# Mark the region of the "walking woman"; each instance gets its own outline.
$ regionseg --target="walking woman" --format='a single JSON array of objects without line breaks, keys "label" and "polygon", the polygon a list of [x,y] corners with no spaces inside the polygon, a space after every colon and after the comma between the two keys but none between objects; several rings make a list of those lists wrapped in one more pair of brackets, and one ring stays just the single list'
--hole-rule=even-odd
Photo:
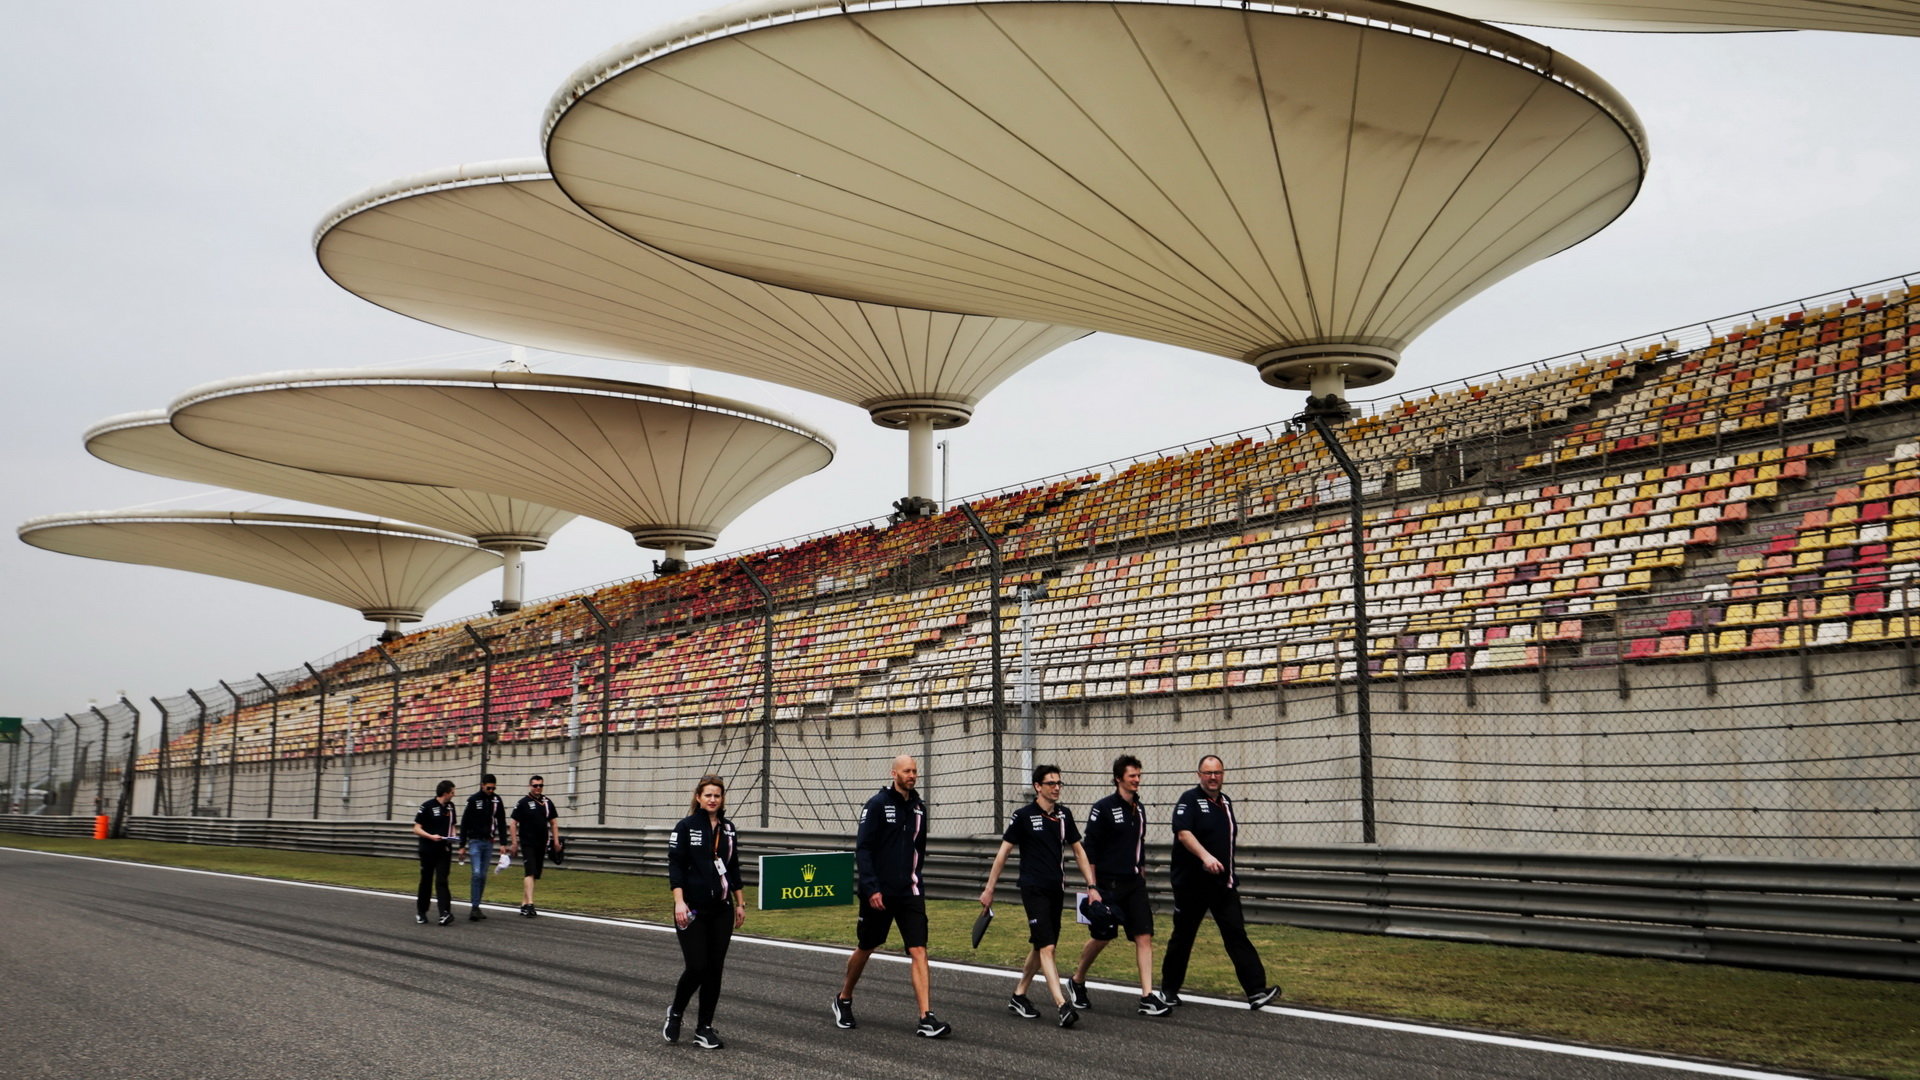
[{"label": "walking woman", "polygon": [[669,877],[673,894],[677,935],[686,967],[679,980],[661,1033],[668,1042],[678,1042],[685,1008],[697,989],[699,996],[694,1043],[704,1049],[719,1049],[724,1045],[711,1025],[722,982],[724,962],[733,931],[744,923],[745,899],[740,880],[736,828],[724,815],[725,784],[717,775],[706,775],[696,784],[690,814],[673,827],[668,843]]}]

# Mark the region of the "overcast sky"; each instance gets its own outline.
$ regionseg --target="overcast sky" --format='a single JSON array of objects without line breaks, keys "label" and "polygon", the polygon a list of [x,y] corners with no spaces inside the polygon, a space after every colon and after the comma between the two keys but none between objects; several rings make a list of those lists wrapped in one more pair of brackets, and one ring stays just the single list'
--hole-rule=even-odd
[{"label": "overcast sky", "polygon": [[[536,155],[545,104],[574,69],[610,46],[711,6],[703,0],[544,4],[462,1],[303,4],[126,1],[11,5],[0,47],[0,308],[4,313],[6,471],[0,501],[10,525],[46,513],[131,508],[309,510],[124,471],[85,454],[81,433],[110,414],[163,407],[182,390],[209,380],[272,370],[409,363],[487,348],[487,343],[397,316],[340,291],[316,267],[309,238],[322,213],[364,187],[457,163]],[[1599,236],[1507,279],[1448,316],[1406,350],[1392,393],[1920,270],[1920,152],[1910,105],[1920,98],[1920,40],[1808,33],[1662,36],[1524,31],[1598,71],[1638,109],[1651,137],[1652,169],[1636,205]],[[0,714],[47,717],[126,694],[137,703],[326,656],[378,629],[347,609],[238,582],[54,554],[15,541],[0,547],[6,602]],[[949,434],[955,497],[1276,421],[1298,412],[1301,395],[1264,388],[1251,368],[1225,359],[1096,334],[1014,377],[983,402],[972,425]],[[857,408],[752,380],[693,372],[692,386],[797,414],[840,443],[837,462],[743,515],[721,538],[722,553],[877,516],[904,490],[904,437],[873,427]],[[578,520],[528,562],[527,596],[548,596],[646,572],[653,557],[612,526]],[[499,586],[491,574],[431,610],[433,623],[484,610]],[[664,382],[661,367],[573,362],[560,369]],[[491,367],[505,350],[472,359]]]}]

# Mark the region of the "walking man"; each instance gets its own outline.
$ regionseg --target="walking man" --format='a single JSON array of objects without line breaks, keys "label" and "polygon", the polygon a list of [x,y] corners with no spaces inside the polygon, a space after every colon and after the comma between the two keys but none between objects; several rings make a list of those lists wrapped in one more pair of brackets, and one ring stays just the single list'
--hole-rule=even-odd
[{"label": "walking man", "polygon": [[416,815],[412,831],[419,840],[418,853],[421,869],[417,901],[416,924],[427,924],[431,892],[436,892],[440,911],[439,924],[445,926],[453,922],[449,877],[455,831],[454,811],[451,805],[455,784],[448,779],[437,783],[435,797],[422,803]]},{"label": "walking man", "polygon": [[538,914],[534,904],[535,882],[541,877],[548,850],[563,851],[563,845],[557,819],[557,809],[551,800],[544,795],[544,781],[541,775],[530,777],[528,794],[517,802],[509,818],[510,853],[521,856],[524,870],[522,916],[534,917]]},{"label": "walking man", "polygon": [[470,884],[470,922],[487,919],[481,907],[488,875],[494,862],[495,846],[505,844],[508,834],[503,798],[497,794],[497,779],[492,773],[482,775],[481,790],[467,798],[459,823],[459,833],[471,864],[472,874]]},{"label": "walking man", "polygon": [[[1137,795],[1144,775],[1140,760],[1132,755],[1121,755],[1112,762],[1114,791],[1094,804],[1088,815],[1084,846],[1094,869],[1100,895],[1134,945],[1141,995],[1135,1011],[1146,1016],[1164,1016],[1171,1010],[1166,1002],[1152,992],[1153,915],[1144,879],[1144,854],[1147,830],[1146,815]],[[1082,951],[1074,976],[1067,981],[1067,995],[1078,1010],[1091,1007],[1084,987],[1090,968],[1111,939],[1091,935]]]},{"label": "walking man", "polygon": [[1281,995],[1280,987],[1268,984],[1263,964],[1246,933],[1234,862],[1237,826],[1231,798],[1223,792],[1225,768],[1220,757],[1208,754],[1198,762],[1198,785],[1180,796],[1170,818],[1174,837],[1170,872],[1174,896],[1173,932],[1162,965],[1162,995],[1169,1004],[1177,1006],[1199,924],[1210,911],[1251,1009],[1260,1009]]},{"label": "walking man", "polygon": [[1088,886],[1088,903],[1100,903],[1100,893],[1070,810],[1061,804],[1062,780],[1058,766],[1041,764],[1032,770],[1033,801],[1012,813],[979,900],[983,908],[991,907],[997,883],[1010,853],[1018,847],[1021,855],[1018,884],[1029,927],[1030,951],[1007,1007],[1012,1014],[1027,1020],[1040,1016],[1026,995],[1036,972],[1044,972],[1061,1028],[1073,1027],[1079,1013],[1062,988],[1055,957],[1065,893],[1062,856],[1070,849]]},{"label": "walking man", "polygon": [[831,1007],[836,1025],[843,1029],[856,1027],[852,1006],[853,991],[873,951],[886,941],[891,927],[897,923],[902,941],[910,959],[910,976],[919,1017],[916,1035],[938,1039],[951,1033],[951,1026],[938,1019],[930,1009],[929,965],[926,950],[928,935],[922,872],[926,849],[927,809],[916,790],[919,765],[913,757],[903,754],[894,759],[891,768],[892,783],[869,799],[861,810],[855,846],[860,907],[857,928],[857,947],[849,958],[842,987]]}]

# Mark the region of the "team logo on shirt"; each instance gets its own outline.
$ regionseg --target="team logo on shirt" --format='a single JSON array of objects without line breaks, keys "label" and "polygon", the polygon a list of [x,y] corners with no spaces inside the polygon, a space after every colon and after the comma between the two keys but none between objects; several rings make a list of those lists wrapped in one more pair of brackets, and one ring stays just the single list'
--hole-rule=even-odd
[{"label": "team logo on shirt", "polygon": [[1113,822],[1116,824],[1127,824],[1127,815],[1124,808],[1116,807],[1111,812]]}]

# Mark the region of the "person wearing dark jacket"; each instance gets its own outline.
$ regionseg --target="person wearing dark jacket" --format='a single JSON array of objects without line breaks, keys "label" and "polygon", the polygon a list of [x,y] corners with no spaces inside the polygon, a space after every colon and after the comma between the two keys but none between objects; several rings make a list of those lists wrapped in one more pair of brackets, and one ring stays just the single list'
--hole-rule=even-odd
[{"label": "person wearing dark jacket", "polygon": [[1199,760],[1198,785],[1181,795],[1170,816],[1174,839],[1171,862],[1171,875],[1174,898],[1173,929],[1162,964],[1162,997],[1176,1006],[1201,920],[1211,911],[1250,1007],[1259,1010],[1281,994],[1280,987],[1267,984],[1264,966],[1246,933],[1234,861],[1238,827],[1232,800],[1223,790],[1225,771],[1222,759],[1210,754]]},{"label": "person wearing dark jacket", "polygon": [[470,886],[470,922],[487,918],[481,907],[488,874],[492,868],[496,845],[504,846],[508,838],[504,801],[497,793],[497,778],[491,773],[483,775],[480,790],[467,799],[459,822],[459,834],[472,866]]},{"label": "person wearing dark jacket", "polygon": [[676,933],[685,961],[661,1032],[668,1042],[678,1042],[685,1008],[697,990],[699,996],[694,1041],[702,1049],[720,1049],[724,1045],[712,1026],[722,982],[724,963],[733,931],[745,923],[745,895],[741,882],[735,824],[724,816],[725,784],[717,775],[706,775],[696,785],[689,814],[673,827],[668,839],[668,868],[674,903]]},{"label": "person wearing dark jacket", "polygon": [[437,783],[435,797],[422,803],[411,828],[419,841],[418,852],[421,870],[417,901],[417,924],[427,924],[431,892],[436,890],[440,914],[439,925],[446,926],[453,922],[449,880],[453,844],[456,834],[455,812],[451,804],[456,785],[448,779]]},{"label": "person wearing dark jacket", "polygon": [[868,800],[861,811],[855,844],[859,908],[856,948],[849,958],[842,987],[831,1008],[838,1028],[856,1027],[852,1006],[853,991],[872,952],[885,942],[892,926],[897,924],[910,961],[910,977],[920,1018],[915,1034],[933,1039],[947,1036],[952,1028],[931,1013],[926,911],[922,874],[926,850],[927,806],[917,793],[918,764],[912,756],[901,754],[892,761],[892,783]]},{"label": "person wearing dark jacket", "polygon": [[[1143,872],[1147,830],[1146,812],[1137,795],[1144,775],[1140,759],[1123,754],[1113,761],[1114,792],[1096,802],[1089,811],[1083,844],[1093,865],[1101,896],[1135,946],[1141,996],[1135,1011],[1146,1016],[1165,1016],[1171,1008],[1151,990],[1153,917]],[[1068,993],[1077,1009],[1089,1008],[1084,986],[1090,967],[1109,941],[1091,935],[1081,954],[1074,976],[1067,981]]]}]

